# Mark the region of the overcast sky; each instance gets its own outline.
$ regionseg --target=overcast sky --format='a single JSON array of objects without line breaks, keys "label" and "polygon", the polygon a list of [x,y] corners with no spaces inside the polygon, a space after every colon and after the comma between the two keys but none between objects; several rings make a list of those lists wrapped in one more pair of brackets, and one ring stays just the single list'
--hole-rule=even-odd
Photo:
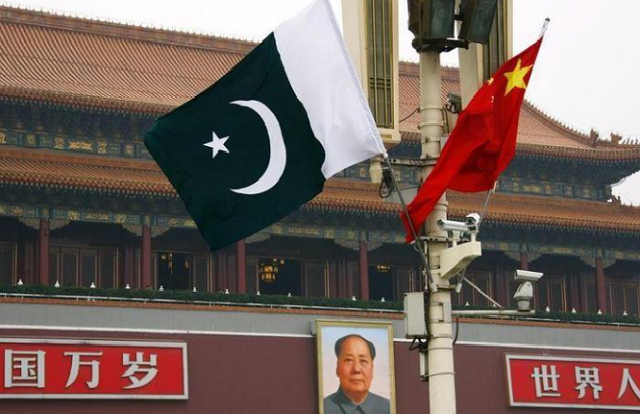
[{"label": "overcast sky", "polygon": [[[600,132],[600,136],[608,138],[611,132],[620,133],[625,139],[640,139],[640,83],[636,78],[640,64],[635,25],[640,14],[640,0],[514,0],[514,53],[519,52],[535,41],[545,17],[551,17],[551,22],[526,95],[528,100],[561,122],[585,132],[593,128]],[[128,23],[151,25],[259,41],[281,23],[311,0],[183,0],[179,2],[162,0],[118,0],[100,1],[78,0],[20,0],[16,2],[0,2],[11,6],[22,5],[32,8],[43,8],[78,16],[100,18]],[[412,36],[406,29],[406,1],[400,0],[400,59],[416,61],[417,55],[410,46]],[[625,202],[640,205],[640,172],[613,189]],[[457,51],[442,55],[442,63],[457,66]],[[339,16],[339,0],[331,0]]]}]

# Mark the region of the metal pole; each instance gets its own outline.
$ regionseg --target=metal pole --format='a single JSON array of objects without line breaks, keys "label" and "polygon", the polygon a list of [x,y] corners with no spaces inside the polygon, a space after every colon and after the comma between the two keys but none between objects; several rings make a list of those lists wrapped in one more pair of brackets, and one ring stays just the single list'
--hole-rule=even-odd
[{"label": "metal pole", "polygon": [[[428,353],[428,365],[430,414],[456,414],[455,382],[453,352],[453,332],[451,306],[451,289],[449,280],[440,276],[438,253],[447,247],[446,234],[437,227],[438,219],[446,219],[447,203],[444,195],[436,205],[425,225],[425,233],[427,237],[429,260],[433,280],[438,287],[437,292],[427,291],[430,296],[427,325],[429,330]],[[444,134],[441,95],[442,86],[439,51],[427,50],[420,53],[421,112],[421,121],[419,127],[421,132],[422,156],[427,162],[423,175],[424,180],[433,168],[441,152],[441,139]]]}]

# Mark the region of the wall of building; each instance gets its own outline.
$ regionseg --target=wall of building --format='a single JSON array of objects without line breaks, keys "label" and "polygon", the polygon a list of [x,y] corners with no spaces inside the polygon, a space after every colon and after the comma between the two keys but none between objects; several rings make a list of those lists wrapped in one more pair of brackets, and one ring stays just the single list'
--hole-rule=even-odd
[{"label": "wall of building", "polygon": [[[394,327],[395,372],[398,413],[428,413],[428,385],[418,379],[418,353],[409,351],[409,342],[403,338],[403,324],[400,313],[328,311],[322,312],[298,309],[214,308],[174,305],[135,305],[88,302],[70,304],[55,300],[37,303],[2,298],[0,302],[0,338],[58,338],[163,341],[187,342],[189,397],[187,401],[83,400],[0,400],[3,413],[27,413],[48,412],[111,414],[115,411],[146,413],[255,413],[317,413],[317,378],[315,337],[311,333],[311,324],[318,319],[392,322]],[[458,343],[455,349],[459,413],[561,413],[567,410],[508,408],[504,354],[560,355],[640,359],[640,329],[500,321],[468,321],[460,323]]]}]

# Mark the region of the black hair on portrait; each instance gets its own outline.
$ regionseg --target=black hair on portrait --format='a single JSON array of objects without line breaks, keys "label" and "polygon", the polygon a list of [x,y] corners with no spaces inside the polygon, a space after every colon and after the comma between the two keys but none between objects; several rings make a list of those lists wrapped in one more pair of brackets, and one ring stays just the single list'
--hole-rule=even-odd
[{"label": "black hair on portrait", "polygon": [[334,350],[337,357],[339,358],[343,342],[350,338],[358,338],[365,342],[368,347],[370,352],[371,358],[373,360],[375,359],[376,353],[375,347],[373,343],[360,335],[356,334],[349,334],[337,340],[335,344]]}]

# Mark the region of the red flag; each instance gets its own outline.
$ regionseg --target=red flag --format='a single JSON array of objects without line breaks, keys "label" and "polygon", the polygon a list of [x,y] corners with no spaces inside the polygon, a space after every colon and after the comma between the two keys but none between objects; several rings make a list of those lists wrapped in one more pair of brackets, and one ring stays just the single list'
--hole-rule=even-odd
[{"label": "red flag", "polygon": [[[448,189],[465,192],[474,192],[492,189],[501,172],[507,167],[515,152],[520,109],[524,98],[524,94],[542,41],[542,36],[536,43],[501,66],[491,79],[480,88],[465,109],[461,113],[455,126],[449,137],[435,166],[419,190],[415,198],[408,206],[408,212],[416,231],[420,229],[442,195]],[[402,213],[402,219],[405,226],[407,243],[414,239],[406,215]]]}]

